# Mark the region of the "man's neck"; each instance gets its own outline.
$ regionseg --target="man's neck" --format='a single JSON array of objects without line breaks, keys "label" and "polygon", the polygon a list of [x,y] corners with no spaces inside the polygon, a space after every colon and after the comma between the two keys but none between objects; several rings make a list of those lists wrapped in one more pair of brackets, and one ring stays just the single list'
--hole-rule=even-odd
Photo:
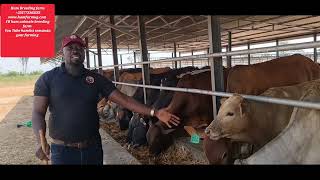
[{"label": "man's neck", "polygon": [[77,65],[73,65],[65,63],[65,67],[67,72],[73,76],[79,76],[81,72],[82,68],[82,65],[78,65],[77,67]]}]

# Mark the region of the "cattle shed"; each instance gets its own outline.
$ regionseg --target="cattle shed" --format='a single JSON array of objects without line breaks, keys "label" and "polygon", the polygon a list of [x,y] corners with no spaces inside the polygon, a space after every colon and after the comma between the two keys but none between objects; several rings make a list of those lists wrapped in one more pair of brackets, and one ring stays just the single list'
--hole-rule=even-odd
[{"label": "cattle shed", "polygon": [[[167,15],[136,16],[128,15],[74,16],[59,16],[55,18],[55,58],[41,58],[42,63],[53,61],[57,62],[61,61],[61,42],[63,37],[74,33],[80,35],[85,41],[89,47],[86,51],[86,60],[87,68],[92,69],[99,69],[100,74],[104,68],[114,68],[115,79],[114,83],[118,83],[119,73],[119,67],[124,68],[129,65],[139,65],[143,67],[143,85],[125,84],[124,85],[138,86],[146,88],[165,89],[175,91],[189,92],[212,95],[214,104],[214,116],[216,115],[219,104],[217,99],[221,96],[227,97],[232,95],[227,93],[222,93],[225,87],[223,87],[223,77],[222,73],[223,63],[228,67],[232,66],[238,55],[246,55],[246,64],[251,64],[253,57],[249,54],[268,52],[276,52],[276,57],[279,57],[279,51],[313,48],[312,60],[317,61],[317,48],[320,44],[317,40],[317,35],[320,29],[320,16],[306,15],[287,16],[283,15],[229,16],[216,16],[194,15],[175,16]],[[184,61],[191,61],[193,66],[196,62],[204,61],[211,67],[212,91],[195,90],[176,88],[146,86],[151,83],[149,81],[149,66],[155,64],[166,63],[176,69]],[[313,42],[279,46],[280,41],[286,39],[300,37],[307,36],[313,37]],[[122,64],[121,54],[119,63],[118,49],[126,49],[134,54],[134,63]],[[148,51],[157,51],[172,52],[172,58],[161,59],[156,61],[150,61],[150,57]],[[278,103],[283,103],[289,105],[297,105],[297,102],[289,102],[285,100],[272,100],[256,96],[244,96],[245,98],[258,101]],[[113,65],[107,66],[102,66],[102,54],[107,52],[106,49],[112,49]],[[261,42],[275,42],[277,46],[262,48],[249,48]],[[231,51],[233,47],[240,46],[246,45],[248,49],[237,51]],[[95,67],[90,67],[90,58],[89,54],[94,54]],[[204,54],[194,55],[196,51],[204,51]],[[319,108],[319,106],[314,104],[308,104],[312,107]],[[190,56],[180,56],[184,53],[190,53]],[[227,52],[222,52],[223,47]],[[91,50],[96,48],[96,52]],[[146,103],[146,95],[144,92],[145,98]]]},{"label": "cattle shed", "polygon": [[[139,87],[143,87],[143,98],[145,105],[148,98],[146,88],[208,95],[212,96],[212,107],[213,119],[216,119],[220,105],[220,98],[225,97],[230,97],[234,94],[225,92],[224,75],[224,67],[230,68],[240,64],[247,65],[254,64],[288,55],[290,52],[299,53],[303,50],[308,50],[309,54],[303,54],[317,63],[317,59],[320,43],[317,39],[320,31],[320,16],[306,15],[259,15],[251,16],[243,15],[237,16],[185,15],[181,16],[175,15],[108,15],[94,16],[90,15],[76,16],[60,16],[55,17],[55,56],[51,58],[41,58],[41,63],[59,63],[63,61],[61,49],[61,44],[63,37],[73,34],[79,35],[87,43],[85,65],[89,69],[103,74],[110,69],[114,76],[113,83],[119,85]],[[210,71],[208,75],[211,79],[211,90],[158,86],[150,85],[150,68],[167,67],[175,69],[187,66],[209,66]],[[320,104],[316,102],[294,100],[254,95],[240,94],[244,99],[261,102],[313,109],[320,109]],[[119,81],[120,69],[132,68],[142,68],[142,84],[136,84]],[[152,52],[165,52],[171,56],[152,59]],[[125,54],[133,55],[133,60],[128,63],[123,63],[123,58]],[[103,59],[107,55],[111,57],[112,65],[103,65]],[[195,150],[196,154],[202,154],[202,152]],[[300,42],[294,42],[299,38]]]}]

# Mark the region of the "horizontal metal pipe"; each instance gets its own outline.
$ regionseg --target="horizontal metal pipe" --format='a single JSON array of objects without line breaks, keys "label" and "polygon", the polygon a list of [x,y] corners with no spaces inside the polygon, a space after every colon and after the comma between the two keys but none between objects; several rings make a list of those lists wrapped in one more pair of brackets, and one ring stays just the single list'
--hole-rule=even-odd
[{"label": "horizontal metal pipe", "polygon": [[223,52],[208,54],[197,55],[172,58],[161,59],[156,61],[150,61],[134,63],[122,64],[116,65],[100,66],[103,68],[111,67],[124,66],[139,65],[153,63],[171,62],[174,61],[182,61],[188,59],[195,59],[195,61],[200,61],[196,58],[203,58],[216,57],[227,56],[244,55],[249,54],[262,53],[280,51],[292,50],[303,49],[320,47],[320,40],[316,42],[300,43],[296,44],[286,45],[276,46],[263,48],[259,48],[246,50],[242,50],[226,52]]},{"label": "horizontal metal pipe", "polygon": [[[258,96],[248,95],[238,94],[240,95],[246,99],[261,102],[272,103],[276,104],[292,106],[297,107],[313,109],[317,109],[320,110],[320,102],[318,103],[302,101],[293,100],[268,97]],[[153,89],[167,90],[172,91],[201,94],[208,95],[225,97],[229,97],[233,95],[233,93],[220,92],[203,90],[198,89],[186,88],[167,87],[159,86],[145,85],[126,83],[113,81],[113,83],[118,84],[125,85],[129,86],[142,87]]]}]

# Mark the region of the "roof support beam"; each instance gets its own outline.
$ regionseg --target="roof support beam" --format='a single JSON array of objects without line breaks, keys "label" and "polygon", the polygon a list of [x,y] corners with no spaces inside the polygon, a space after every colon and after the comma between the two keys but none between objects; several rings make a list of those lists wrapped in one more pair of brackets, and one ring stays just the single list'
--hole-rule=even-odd
[{"label": "roof support beam", "polygon": [[[114,29],[110,28],[111,39],[112,43],[112,47],[113,61],[114,65],[118,65],[118,60],[117,49],[117,45],[115,33]],[[118,82],[119,80],[119,67],[117,66],[118,67],[114,67],[114,78],[115,78],[114,80]],[[110,20],[110,22],[113,26],[114,22],[114,16],[109,16]]]},{"label": "roof support beam", "polygon": [[102,66],[102,62],[101,47],[101,43],[100,32],[100,28],[96,28],[96,32],[97,44],[98,57],[98,61],[99,71],[98,71],[102,76],[103,74],[103,72],[101,66]]},{"label": "roof support beam", "polygon": [[134,34],[130,32],[125,31],[119,28],[112,24],[104,22],[104,21],[90,17],[91,16],[85,16],[88,18],[101,24],[114,29],[119,31],[132,37],[137,38],[137,35]]}]

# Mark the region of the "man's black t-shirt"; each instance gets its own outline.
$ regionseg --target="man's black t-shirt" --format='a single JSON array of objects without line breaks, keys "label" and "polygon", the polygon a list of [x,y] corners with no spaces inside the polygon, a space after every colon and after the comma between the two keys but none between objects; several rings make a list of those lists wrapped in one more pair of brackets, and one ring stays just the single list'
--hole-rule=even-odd
[{"label": "man's black t-shirt", "polygon": [[49,120],[49,136],[55,139],[62,140],[68,142],[78,142],[91,138],[99,133],[99,117],[97,111],[97,105],[99,98],[99,94],[108,99],[109,96],[116,88],[112,82],[99,74],[89,71],[83,67],[80,76],[74,77],[67,73],[65,68],[65,64],[63,62],[62,65],[44,73],[36,82],[34,92],[34,96],[45,96],[49,98],[49,109],[51,113]]}]

